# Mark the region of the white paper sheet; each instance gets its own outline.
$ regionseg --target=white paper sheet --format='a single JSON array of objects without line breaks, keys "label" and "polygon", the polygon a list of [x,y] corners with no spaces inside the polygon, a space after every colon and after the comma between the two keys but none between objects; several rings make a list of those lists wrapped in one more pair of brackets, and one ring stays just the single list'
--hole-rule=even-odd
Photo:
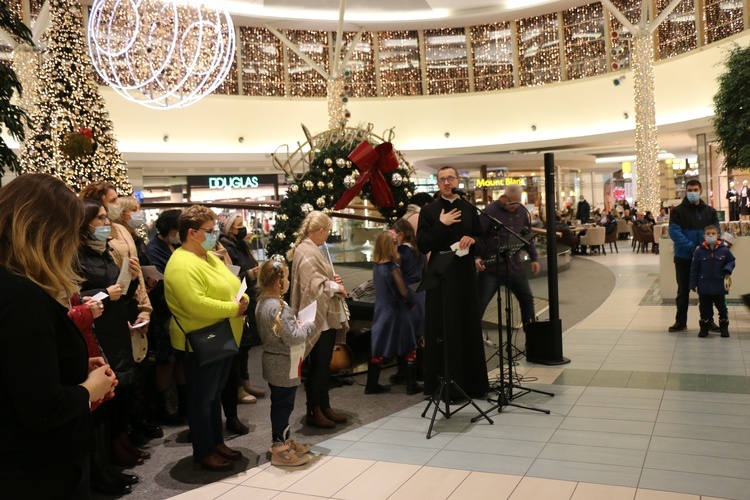
[{"label": "white paper sheet", "polygon": [[247,289],[247,285],[246,280],[244,277],[238,292],[236,296],[236,300],[240,302],[240,300]]},{"label": "white paper sheet", "polygon": [[301,377],[301,368],[304,355],[305,351],[305,343],[290,347],[290,363],[289,378],[292,379]]},{"label": "white paper sheet", "polygon": [[94,300],[102,301],[110,296],[105,292],[100,292],[95,295],[91,297]]},{"label": "white paper sheet", "polygon": [[314,323],[317,311],[317,301],[314,301],[306,307],[298,312],[298,319],[301,323],[299,324]]},{"label": "white paper sheet", "polygon": [[240,266],[234,265],[227,265],[228,269],[236,276],[239,276],[240,268]]},{"label": "white paper sheet", "polygon": [[156,267],[152,265],[145,266],[141,266],[142,273],[145,278],[150,278],[154,280],[159,281],[164,279],[164,275],[158,271]]},{"label": "white paper sheet", "polygon": [[459,242],[455,242],[450,248],[455,252],[457,258],[458,257],[462,257],[468,254],[469,252],[469,248],[460,249],[459,246]]},{"label": "white paper sheet", "polygon": [[142,328],[144,326],[148,325],[150,322],[150,320],[145,320],[130,326],[134,329]]},{"label": "white paper sheet", "polygon": [[129,259],[124,259],[122,263],[122,267],[116,283],[122,285],[123,289],[123,294],[125,294],[130,286],[131,282],[131,275],[129,267]]}]

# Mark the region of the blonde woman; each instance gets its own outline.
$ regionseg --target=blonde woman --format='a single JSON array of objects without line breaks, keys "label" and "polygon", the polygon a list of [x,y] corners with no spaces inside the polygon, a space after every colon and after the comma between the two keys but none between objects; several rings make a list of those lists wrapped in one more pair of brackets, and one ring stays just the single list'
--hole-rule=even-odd
[{"label": "blonde woman", "polygon": [[345,423],[347,418],[333,410],[330,405],[329,392],[329,369],[335,342],[343,343],[348,329],[348,322],[344,304],[347,294],[340,276],[334,273],[331,263],[321,252],[319,247],[325,244],[332,227],[331,219],[323,212],[314,211],[306,216],[298,232],[298,237],[292,250],[288,251],[287,258],[292,264],[291,306],[296,316],[301,310],[317,300],[317,311],[315,325],[321,335],[308,355],[308,373],[305,383],[307,398],[307,411],[306,424],[313,427],[326,428],[333,428],[336,423]]},{"label": "blonde woman", "polygon": [[67,316],[71,297],[78,292],[77,278],[72,267],[79,244],[79,226],[83,217],[81,203],[65,183],[47,174],[24,174],[0,189],[0,352],[4,353],[0,381],[0,482],[4,498],[90,498],[89,470],[90,438],[93,432],[90,404],[111,396],[117,383],[114,373],[101,357],[89,358],[84,337]]}]

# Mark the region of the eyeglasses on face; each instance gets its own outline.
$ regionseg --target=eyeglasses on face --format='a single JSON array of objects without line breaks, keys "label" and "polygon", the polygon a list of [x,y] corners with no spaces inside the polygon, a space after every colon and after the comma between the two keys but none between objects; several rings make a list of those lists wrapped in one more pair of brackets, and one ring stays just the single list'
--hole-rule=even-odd
[{"label": "eyeglasses on face", "polygon": [[103,223],[105,223],[109,221],[109,219],[108,215],[104,214],[96,216],[96,220],[97,219]]},{"label": "eyeglasses on face", "polygon": [[457,179],[453,176],[449,176],[447,177],[442,177],[437,179],[438,183],[443,184],[447,182],[453,182]]},{"label": "eyeglasses on face", "polygon": [[219,231],[217,228],[204,228],[200,227],[195,231],[204,231],[205,235],[211,234],[218,237]]}]

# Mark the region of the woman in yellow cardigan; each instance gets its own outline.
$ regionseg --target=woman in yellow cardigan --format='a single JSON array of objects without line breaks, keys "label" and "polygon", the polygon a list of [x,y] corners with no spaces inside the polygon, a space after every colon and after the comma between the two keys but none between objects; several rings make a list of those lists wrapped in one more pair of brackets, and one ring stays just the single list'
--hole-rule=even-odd
[{"label": "woman in yellow cardigan", "polygon": [[173,347],[187,352],[184,365],[187,396],[187,413],[193,448],[193,464],[196,469],[219,471],[232,469],[232,462],[242,458],[241,453],[226,446],[223,439],[220,395],[228,377],[232,361],[231,357],[201,366],[187,344],[184,332],[189,332],[212,325],[229,317],[235,341],[239,343],[242,333],[244,315],[249,302],[248,295],[243,295],[240,301],[234,300],[241,283],[224,263],[209,252],[216,242],[215,213],[206,207],[194,204],[179,217],[179,234],[183,246],[174,251],[165,268],[165,298],[173,315],[170,325],[170,336]]}]

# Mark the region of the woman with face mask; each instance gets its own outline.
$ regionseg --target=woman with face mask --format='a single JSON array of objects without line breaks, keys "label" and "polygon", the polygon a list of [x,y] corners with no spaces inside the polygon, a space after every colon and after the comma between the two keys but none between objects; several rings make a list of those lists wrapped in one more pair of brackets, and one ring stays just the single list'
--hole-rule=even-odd
[{"label": "woman with face mask", "polygon": [[97,468],[107,471],[110,457],[117,466],[133,467],[151,455],[134,447],[129,441],[127,435],[131,410],[131,394],[136,372],[131,345],[127,301],[135,292],[139,282],[132,280],[127,288],[117,283],[120,271],[113,257],[110,245],[111,225],[105,209],[99,201],[84,198],[82,202],[84,214],[83,221],[79,231],[81,241],[78,254],[79,275],[83,278],[81,297],[90,297],[102,292],[109,296],[102,300],[103,308],[102,314],[94,320],[94,332],[103,354],[114,371],[119,381],[116,397],[100,406],[93,414],[96,436],[97,451],[92,469],[92,483],[100,491],[118,491],[107,472],[102,477],[97,477]]}]

